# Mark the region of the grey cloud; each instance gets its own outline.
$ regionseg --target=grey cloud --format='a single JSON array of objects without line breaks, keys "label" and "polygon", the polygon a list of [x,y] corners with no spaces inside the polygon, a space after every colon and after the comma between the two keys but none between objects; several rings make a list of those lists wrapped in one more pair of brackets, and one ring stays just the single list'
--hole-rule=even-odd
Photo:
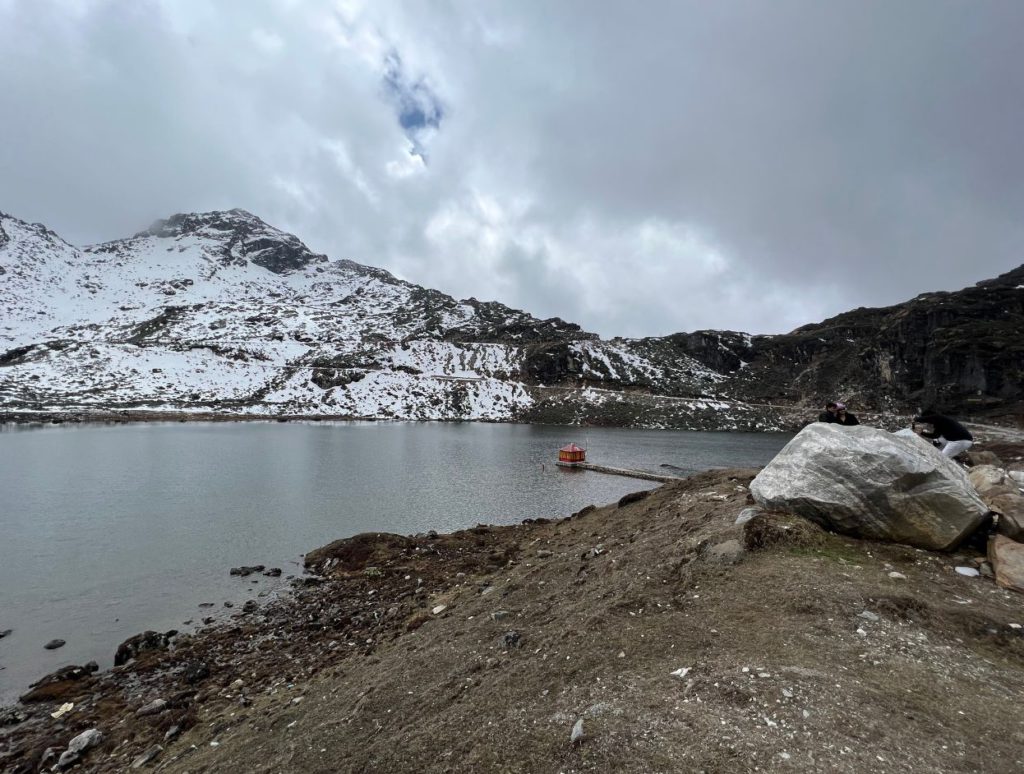
[{"label": "grey cloud", "polygon": [[379,266],[461,297],[493,298],[543,316],[561,316],[605,335],[650,335],[705,326],[779,332],[860,305],[890,304],[925,290],[961,287],[1021,263],[1024,207],[1024,71],[1016,33],[1024,27],[1024,7],[1017,2],[877,1],[570,2],[383,4],[288,3],[93,2],[84,5],[11,0],[0,4],[0,46],[8,63],[0,73],[0,209],[45,222],[76,242],[114,238],[174,211],[242,206],[297,234],[316,249]]}]

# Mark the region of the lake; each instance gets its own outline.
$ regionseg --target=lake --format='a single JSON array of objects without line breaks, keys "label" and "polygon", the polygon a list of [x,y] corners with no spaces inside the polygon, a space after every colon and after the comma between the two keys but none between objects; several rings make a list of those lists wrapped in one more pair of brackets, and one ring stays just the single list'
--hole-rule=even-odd
[{"label": "lake", "polygon": [[[92,660],[107,668],[120,641],[144,629],[188,629],[210,614],[223,618],[246,601],[288,586],[285,575],[301,573],[301,554],[336,539],[367,531],[404,533],[457,530],[477,523],[512,524],[525,518],[565,516],[588,504],[610,503],[628,492],[657,485],[651,482],[556,467],[557,448],[572,440],[588,448],[588,461],[676,474],[723,466],[763,466],[787,442],[791,435],[609,429],[474,423],[291,422],[287,423],[182,423],[28,428],[4,425],[0,438],[0,627],[14,632],[0,641],[0,703],[12,702],[31,681],[60,666]],[[229,568],[247,563],[282,567],[282,579],[229,577]],[[66,646],[50,652],[42,647],[54,637],[66,640]]]}]

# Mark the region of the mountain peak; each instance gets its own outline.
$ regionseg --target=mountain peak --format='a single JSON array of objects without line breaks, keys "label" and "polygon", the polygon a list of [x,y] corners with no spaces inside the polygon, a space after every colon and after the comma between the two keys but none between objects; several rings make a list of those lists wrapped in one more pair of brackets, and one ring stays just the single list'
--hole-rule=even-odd
[{"label": "mountain peak", "polygon": [[326,256],[314,253],[295,236],[273,227],[255,215],[243,209],[197,213],[179,213],[158,221],[145,230],[136,234],[133,238],[179,239],[189,237],[201,239],[209,243],[228,260],[243,259],[277,274],[286,274],[302,270],[311,264],[327,262]]}]

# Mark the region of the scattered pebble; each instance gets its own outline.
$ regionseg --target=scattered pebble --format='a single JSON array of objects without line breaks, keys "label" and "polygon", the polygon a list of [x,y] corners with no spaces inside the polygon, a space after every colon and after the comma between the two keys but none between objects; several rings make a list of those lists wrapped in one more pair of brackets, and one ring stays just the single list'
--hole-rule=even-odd
[{"label": "scattered pebble", "polygon": [[582,717],[577,720],[572,729],[570,736],[570,744],[576,744],[583,738],[583,719]]},{"label": "scattered pebble", "polygon": [[877,622],[881,619],[878,615],[870,611],[865,610],[857,615],[864,619],[873,622]]},{"label": "scattered pebble", "polygon": [[438,615],[444,611],[448,606],[444,604],[439,604],[432,609],[432,615]]},{"label": "scattered pebble", "polygon": [[954,569],[958,574],[969,577],[977,577],[980,575],[980,571],[976,568],[965,566],[958,566]]},{"label": "scattered pebble", "polygon": [[45,649],[50,650],[58,649],[66,644],[65,640],[61,639],[53,639],[47,643],[44,647]]},{"label": "scattered pebble", "polygon": [[888,573],[888,577],[894,579],[901,579],[903,580],[907,579],[907,576],[897,571],[891,571]]},{"label": "scattered pebble", "polygon": [[673,671],[670,674],[677,677],[682,678],[686,676],[692,669],[689,667],[684,667]]}]

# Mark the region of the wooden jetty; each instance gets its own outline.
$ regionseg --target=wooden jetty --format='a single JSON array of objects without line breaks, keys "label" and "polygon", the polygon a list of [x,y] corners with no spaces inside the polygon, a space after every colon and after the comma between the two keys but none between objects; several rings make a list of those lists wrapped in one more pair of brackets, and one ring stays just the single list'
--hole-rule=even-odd
[{"label": "wooden jetty", "polygon": [[683,480],[680,476],[663,475],[646,471],[620,468],[585,462],[571,462],[559,461],[555,463],[561,467],[588,470],[596,472],[659,482],[664,483]]}]

